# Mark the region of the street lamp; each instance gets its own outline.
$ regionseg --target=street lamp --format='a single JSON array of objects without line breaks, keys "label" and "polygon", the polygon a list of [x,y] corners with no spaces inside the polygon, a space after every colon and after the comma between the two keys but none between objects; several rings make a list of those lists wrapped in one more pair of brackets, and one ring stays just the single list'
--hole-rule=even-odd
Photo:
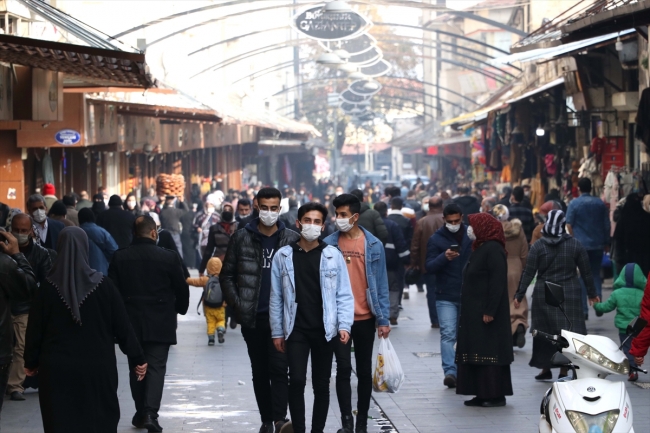
[{"label": "street lamp", "polygon": [[351,54],[347,51],[343,49],[339,49],[334,51],[333,50],[333,54],[337,55],[340,59],[345,60],[347,61],[351,56]]},{"label": "street lamp", "polygon": [[360,71],[357,71],[350,73],[348,76],[349,79],[356,80],[361,80],[366,78],[366,76],[362,73]]}]

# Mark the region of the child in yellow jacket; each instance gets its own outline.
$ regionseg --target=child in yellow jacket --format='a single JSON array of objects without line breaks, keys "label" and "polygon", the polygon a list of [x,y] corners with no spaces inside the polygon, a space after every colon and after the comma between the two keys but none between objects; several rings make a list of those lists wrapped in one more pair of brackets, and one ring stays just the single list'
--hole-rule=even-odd
[{"label": "child in yellow jacket", "polygon": [[[208,345],[212,347],[215,343],[215,329],[217,332],[219,344],[224,343],[224,339],[226,320],[226,314],[225,312],[226,302],[224,301],[222,306],[217,308],[210,307],[203,303],[204,315],[207,323]],[[198,278],[187,278],[187,283],[192,286],[206,288],[210,277],[218,277],[222,268],[222,262],[218,257],[213,257],[208,262],[206,269],[208,276],[202,276]]]}]

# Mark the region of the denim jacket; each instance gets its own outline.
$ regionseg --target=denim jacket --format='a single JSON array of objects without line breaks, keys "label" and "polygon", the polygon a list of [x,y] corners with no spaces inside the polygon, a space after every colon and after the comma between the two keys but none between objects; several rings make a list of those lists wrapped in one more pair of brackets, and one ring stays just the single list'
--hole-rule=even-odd
[{"label": "denim jacket", "polygon": [[[377,326],[389,326],[389,293],[387,271],[384,247],[381,242],[363,227],[358,227],[364,232],[365,240],[366,275],[369,286],[366,291],[367,300],[372,313],[375,317]],[[338,231],[324,239],[325,243],[338,247],[340,231]]]},{"label": "denim jacket", "polygon": [[583,193],[580,197],[574,199],[569,204],[566,216],[566,223],[570,225],[573,231],[573,235],[583,246],[587,250],[601,250],[610,243],[610,226],[609,211],[603,201],[599,198],[587,193]]},{"label": "denim jacket", "polygon": [[[325,336],[328,342],[337,335],[339,331],[345,330],[350,333],[354,318],[354,302],[347,270],[342,254],[330,245],[322,250],[320,266],[320,280],[323,303],[323,319],[325,330]],[[293,246],[287,245],[278,250],[274,257],[272,264],[271,290],[269,312],[272,338],[288,338],[293,330],[297,309],[295,286],[295,277],[293,263]]]}]

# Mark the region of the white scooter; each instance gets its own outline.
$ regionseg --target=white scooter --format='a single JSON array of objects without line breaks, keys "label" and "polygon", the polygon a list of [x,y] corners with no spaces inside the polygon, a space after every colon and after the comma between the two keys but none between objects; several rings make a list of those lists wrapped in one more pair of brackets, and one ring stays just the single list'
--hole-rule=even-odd
[{"label": "white scooter", "polygon": [[[533,329],[533,337],[546,339],[558,347],[559,352],[552,357],[553,365],[571,369],[574,376],[558,380],[546,393],[541,403],[539,429],[539,433],[634,433],[632,406],[625,383],[606,380],[607,376],[612,374],[629,375],[630,369],[647,374],[647,371],[630,366],[627,358],[618,345],[608,338],[596,335],[582,335],[565,330],[561,330],[561,335],[550,335]],[[545,298],[547,304],[558,308],[563,312],[564,293],[561,286],[551,283],[546,283]],[[637,317],[627,328],[627,339],[637,336],[648,323],[644,320]]]}]

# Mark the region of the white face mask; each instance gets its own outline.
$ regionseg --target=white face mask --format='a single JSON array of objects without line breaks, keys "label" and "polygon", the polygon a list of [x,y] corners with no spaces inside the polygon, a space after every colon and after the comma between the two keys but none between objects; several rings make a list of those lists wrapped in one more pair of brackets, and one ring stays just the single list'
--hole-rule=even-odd
[{"label": "white face mask", "polygon": [[211,214],[214,213],[215,209],[214,207],[206,207],[206,212],[207,214]]},{"label": "white face mask", "polygon": [[449,223],[446,223],[446,228],[452,233],[457,233],[460,229],[461,225],[460,224],[456,225],[453,225]]},{"label": "white face mask", "polygon": [[426,203],[422,205],[422,209],[424,212],[428,212],[429,210],[429,205],[430,204]]},{"label": "white face mask", "polygon": [[311,242],[319,238],[322,230],[322,226],[313,224],[301,224],[302,228],[301,235],[306,241]]},{"label": "white face mask", "polygon": [[32,215],[35,221],[39,223],[41,223],[45,221],[47,217],[46,212],[46,211],[42,209],[38,209],[34,211]]},{"label": "white face mask", "polygon": [[341,232],[349,232],[354,226],[355,225],[349,222],[352,217],[350,218],[346,218],[336,219],[336,225]]},{"label": "white face mask", "polygon": [[30,235],[28,234],[21,234],[12,232],[12,233],[16,238],[18,242],[19,246],[25,246],[29,243]]},{"label": "white face mask", "polygon": [[127,207],[130,209],[134,209],[136,205],[136,202],[134,201],[127,201]]},{"label": "white face mask", "polygon": [[474,233],[473,228],[472,226],[468,226],[467,231],[467,235],[470,240],[475,241],[476,239],[476,237]]},{"label": "white face mask", "polygon": [[266,210],[261,210],[259,213],[259,218],[263,225],[267,227],[271,227],[275,225],[276,224],[279,217],[279,212],[274,212]]}]

